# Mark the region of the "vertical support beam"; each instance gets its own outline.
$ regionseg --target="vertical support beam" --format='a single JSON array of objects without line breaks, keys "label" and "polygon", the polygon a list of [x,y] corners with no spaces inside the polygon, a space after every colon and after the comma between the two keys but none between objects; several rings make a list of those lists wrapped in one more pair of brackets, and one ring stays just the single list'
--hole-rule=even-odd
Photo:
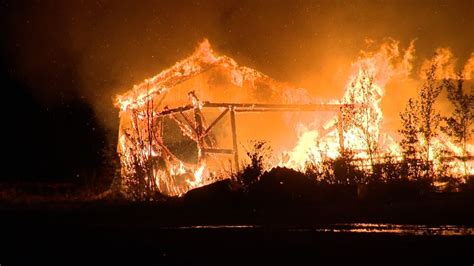
[{"label": "vertical support beam", "polygon": [[239,171],[240,165],[239,167],[238,153],[237,136],[236,131],[235,112],[233,105],[231,108],[230,106],[230,116],[232,132],[233,145],[234,161],[236,169],[236,171]]},{"label": "vertical support beam", "polygon": [[204,129],[203,124],[202,114],[199,108],[195,106],[194,111],[194,117],[196,128],[195,127],[196,136],[199,152],[199,160],[201,160],[204,158],[205,154],[203,147],[204,147],[204,142],[203,133]]},{"label": "vertical support beam", "polygon": [[163,135],[164,118],[162,117],[158,117],[157,121],[158,123],[157,122],[158,128],[158,139],[162,141]]},{"label": "vertical support beam", "polygon": [[345,149],[344,144],[343,127],[343,119],[342,112],[341,108],[338,112],[338,119],[337,124],[338,130],[338,134],[340,149],[341,154],[343,153]]},{"label": "vertical support beam", "polygon": [[[198,98],[195,93],[195,91],[189,91],[188,95],[192,102],[194,115],[195,126],[194,130],[196,134],[196,140],[198,147],[198,163],[201,163],[205,155],[204,152],[204,136],[203,134],[204,130],[203,121],[203,117],[200,109],[201,105],[201,104]],[[185,118],[184,114],[183,117]]]}]

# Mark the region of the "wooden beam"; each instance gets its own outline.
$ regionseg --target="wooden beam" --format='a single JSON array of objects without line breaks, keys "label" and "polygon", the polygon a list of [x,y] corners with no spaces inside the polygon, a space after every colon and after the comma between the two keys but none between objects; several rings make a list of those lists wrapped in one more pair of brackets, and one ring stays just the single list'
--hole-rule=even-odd
[{"label": "wooden beam", "polygon": [[229,109],[228,108],[226,109],[213,121],[205,131],[203,135],[207,135],[212,128],[216,124],[227,114],[228,111],[229,113]]},{"label": "wooden beam", "polygon": [[356,104],[333,104],[329,103],[325,104],[274,104],[252,103],[212,103],[207,101],[203,103],[203,107],[218,108],[225,108],[234,107],[235,111],[239,110],[241,112],[245,110],[251,111],[253,110],[260,111],[266,109],[272,109],[276,111],[279,110],[283,111],[287,110],[304,111],[339,111],[341,107],[346,106],[353,106]]},{"label": "wooden beam", "polygon": [[316,112],[314,111],[323,112],[336,112],[335,110],[331,108],[325,109],[307,109],[287,108],[255,108],[249,109],[241,108],[237,108],[236,107],[235,112],[252,112],[256,113],[261,112]]},{"label": "wooden beam", "polygon": [[[202,103],[202,108],[229,108],[233,107],[235,112],[286,112],[309,111],[321,111],[338,112],[341,108],[346,107],[360,107],[363,105],[357,104],[334,104],[330,103],[324,104],[273,104],[251,103],[212,103],[207,101]],[[169,109],[160,112],[155,116],[166,116],[171,114],[176,113],[187,111],[195,107],[192,105],[186,105],[180,107]]]},{"label": "wooden beam", "polygon": [[233,147],[234,157],[234,161],[236,169],[236,171],[239,171],[240,167],[239,165],[238,152],[237,138],[236,127],[235,114],[234,107],[231,107],[230,110],[231,125],[232,131]]},{"label": "wooden beam", "polygon": [[343,111],[339,110],[338,115],[337,126],[338,130],[338,134],[340,149],[341,154],[343,153],[345,149],[344,144],[343,125],[343,119],[342,112]]},{"label": "wooden beam", "polygon": [[185,116],[183,112],[179,111],[181,112],[179,112],[181,116],[182,116],[186,123],[192,130],[196,135],[198,138],[198,132],[197,134],[196,130],[193,125],[191,121]]},{"label": "wooden beam", "polygon": [[232,149],[227,149],[211,148],[204,148],[203,150],[207,153],[212,153],[229,154],[234,154],[234,150]]},{"label": "wooden beam", "polygon": [[197,135],[194,128],[187,122],[184,122],[179,119],[178,118],[177,116],[173,114],[171,117],[178,125],[184,135],[196,141],[197,143],[196,137]]},{"label": "wooden beam", "polygon": [[194,108],[194,106],[192,105],[185,105],[180,107],[169,109],[164,110],[156,114],[156,116],[162,116],[173,115],[171,114],[187,111]]}]

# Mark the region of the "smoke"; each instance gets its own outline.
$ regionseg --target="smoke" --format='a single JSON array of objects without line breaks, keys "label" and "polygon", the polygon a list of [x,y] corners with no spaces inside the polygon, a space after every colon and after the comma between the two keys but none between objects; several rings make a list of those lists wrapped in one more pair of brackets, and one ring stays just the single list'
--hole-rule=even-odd
[{"label": "smoke", "polygon": [[[254,68],[278,80],[290,82],[323,99],[342,98],[352,62],[360,55],[359,51],[378,43],[364,40],[382,40],[387,37],[397,40],[409,51],[414,49],[412,40],[416,38],[416,54],[411,52],[402,57],[401,69],[412,74],[404,83],[393,81],[387,84],[386,97],[400,102],[414,93],[418,77],[414,73],[423,67],[423,59],[431,57],[435,49],[442,57],[444,75],[451,75],[459,62],[468,62],[464,68],[466,79],[472,76],[474,62],[472,50],[472,1],[402,2],[328,1],[155,1],[4,1],[1,8],[1,28],[4,38],[1,48],[2,59],[12,75],[28,84],[32,93],[45,105],[58,105],[79,98],[92,104],[100,120],[109,128],[117,127],[117,112],[112,103],[113,96],[124,92],[140,81],[157,73],[192,53],[197,43],[206,36],[218,52],[234,58],[239,64]],[[450,47],[450,50],[436,50],[438,47]],[[390,107],[384,106],[389,112],[398,113]]]}]

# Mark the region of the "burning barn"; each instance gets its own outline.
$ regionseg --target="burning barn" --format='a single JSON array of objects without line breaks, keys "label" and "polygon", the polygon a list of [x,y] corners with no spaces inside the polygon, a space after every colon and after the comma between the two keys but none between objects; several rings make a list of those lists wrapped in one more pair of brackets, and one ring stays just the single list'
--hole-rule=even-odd
[{"label": "burning barn", "polygon": [[271,128],[263,128],[262,116],[245,117],[245,128],[236,128],[236,113],[263,112],[273,113],[272,122],[286,117],[274,113],[302,111],[318,111],[339,112],[341,104],[303,104],[309,101],[309,97],[302,91],[275,80],[255,70],[240,66],[231,58],[215,54],[206,39],[191,56],[152,78],[144,81],[125,94],[118,96],[117,103],[121,110],[118,151],[121,157],[122,169],[122,183],[125,187],[132,186],[148,190],[155,190],[170,195],[180,194],[192,188],[209,183],[219,178],[224,173],[229,173],[239,168],[239,140],[263,137],[268,138],[277,131],[285,132],[297,125],[288,124],[288,118],[279,129],[275,123]]},{"label": "burning barn", "polygon": [[350,77],[341,100],[317,103],[306,91],[275,80],[251,68],[240,66],[231,58],[216,54],[211,48],[209,42],[205,39],[192,55],[159,74],[136,85],[129,91],[116,97],[116,104],[120,109],[120,119],[118,151],[121,159],[121,186],[137,197],[153,191],[169,195],[179,195],[191,189],[228,177],[239,169],[247,140],[264,140],[269,141],[275,153],[281,155],[273,164],[301,170],[309,159],[315,161],[338,157],[346,148],[356,153],[356,158],[367,161],[372,165],[377,156],[383,153],[400,155],[400,148],[388,132],[379,132],[383,116],[380,105],[386,83],[392,78],[408,72],[413,50],[412,46],[401,54],[397,45],[389,44],[379,52],[361,59],[353,65],[353,73]]}]

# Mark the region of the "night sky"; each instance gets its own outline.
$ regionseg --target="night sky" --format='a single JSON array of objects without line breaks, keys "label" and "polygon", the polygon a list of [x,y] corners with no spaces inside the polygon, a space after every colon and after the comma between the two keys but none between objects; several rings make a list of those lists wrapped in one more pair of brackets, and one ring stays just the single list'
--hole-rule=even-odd
[{"label": "night sky", "polygon": [[0,45],[0,82],[2,88],[3,132],[3,157],[6,170],[0,180],[74,180],[97,171],[104,163],[102,153],[105,148],[114,145],[118,123],[118,113],[112,103],[113,96],[130,88],[134,84],[155,74],[191,53],[199,41],[207,37],[216,50],[233,58],[239,63],[259,70],[274,78],[308,88],[312,93],[327,97],[341,96],[347,69],[363,47],[366,39],[381,40],[389,37],[400,41],[401,46],[406,47],[416,38],[416,55],[418,59],[430,57],[437,47],[449,47],[462,65],[474,50],[474,4],[473,0],[459,1],[264,1],[85,1],[10,1],[0,0],[0,30],[2,38]]}]

